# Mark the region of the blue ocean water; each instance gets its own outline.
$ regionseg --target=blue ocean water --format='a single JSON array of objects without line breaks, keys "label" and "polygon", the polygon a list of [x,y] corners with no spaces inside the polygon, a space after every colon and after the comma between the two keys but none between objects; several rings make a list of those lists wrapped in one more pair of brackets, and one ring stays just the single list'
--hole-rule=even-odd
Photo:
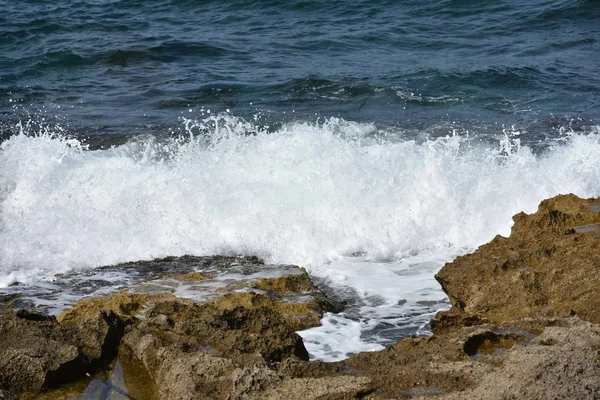
[{"label": "blue ocean water", "polygon": [[315,115],[420,130],[444,125],[475,126],[493,130],[495,125],[514,125],[536,135],[550,135],[556,127],[576,125],[577,129],[597,122],[600,105],[600,6],[596,0],[516,1],[336,1],[25,1],[13,0],[0,3],[0,109],[4,120],[13,121],[26,113],[45,111],[67,119],[73,127],[104,135],[116,132],[127,134],[146,132],[149,126],[173,126],[182,112],[203,107],[217,113],[230,109],[236,116],[248,118],[261,111],[267,125],[293,119],[315,121]]},{"label": "blue ocean water", "polygon": [[98,266],[177,255],[256,255],[271,263],[292,263],[304,266],[312,276],[350,304],[346,313],[325,316],[323,327],[302,333],[313,357],[334,361],[360,350],[374,350],[413,333],[426,333],[429,318],[449,303],[432,276],[444,263],[492,239],[496,234],[509,235],[514,213],[534,211],[542,199],[569,191],[584,197],[600,196],[600,3],[596,0],[475,1],[301,0],[283,1],[101,0],[0,0],[0,294],[30,293],[34,305],[58,310],[77,300],[60,274],[90,273],[116,289],[123,280],[91,273]]}]

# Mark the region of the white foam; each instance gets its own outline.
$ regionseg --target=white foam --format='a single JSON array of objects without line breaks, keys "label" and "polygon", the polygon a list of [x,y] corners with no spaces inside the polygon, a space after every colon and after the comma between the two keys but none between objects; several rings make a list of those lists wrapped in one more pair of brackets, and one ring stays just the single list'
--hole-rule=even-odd
[{"label": "white foam", "polygon": [[345,358],[354,353],[373,350],[382,344],[392,344],[401,337],[411,334],[428,332],[427,324],[435,312],[448,307],[446,297],[433,277],[444,262],[453,258],[450,254],[410,256],[394,262],[371,262],[362,258],[342,258],[325,265],[313,269],[312,273],[324,278],[335,288],[342,291],[344,287],[351,289],[356,297],[354,308],[340,315],[328,314],[323,317],[321,326],[299,332],[311,356],[326,361],[337,361]]},{"label": "white foam", "polygon": [[367,137],[375,132],[375,127],[332,119],[322,124],[290,124],[271,134],[258,132],[232,117],[217,117],[218,129],[204,120],[203,129],[212,128],[207,137],[198,135],[186,143],[173,140],[162,144],[151,138],[108,150],[86,151],[74,141],[47,134],[33,136],[17,135],[2,143],[0,157],[0,198],[1,204],[0,267],[5,275],[17,270],[35,278],[66,270],[169,255],[229,253],[256,254],[272,262],[283,262],[314,266],[357,252],[365,253],[369,259],[389,260],[415,254],[473,247],[490,239],[495,233],[509,234],[512,214],[524,210],[531,213],[543,198],[570,191],[583,196],[599,195],[600,147],[598,135],[572,136],[567,143],[540,157],[508,140],[491,149],[457,136],[419,143],[412,141],[381,142]]},{"label": "white foam", "polygon": [[[352,286],[365,302],[364,315],[376,316],[402,299],[407,300],[404,309],[411,313],[421,287],[434,300],[442,296],[432,277],[434,270],[454,256],[489,241],[495,234],[509,235],[514,213],[534,211],[542,199],[569,192],[585,197],[600,196],[600,133],[565,136],[563,142],[538,157],[528,147],[520,146],[517,135],[508,134],[492,145],[456,135],[423,142],[402,139],[402,133],[378,131],[374,125],[353,123],[333,118],[319,123],[291,123],[270,134],[228,114],[185,123],[190,137],[166,139],[144,137],[112,149],[89,151],[78,142],[47,132],[33,134],[25,129],[0,145],[0,288],[14,283],[44,280],[67,271],[164,256],[229,254],[256,255],[269,262],[299,264],[337,286]],[[367,298],[379,295],[385,303],[370,307]],[[348,258],[359,253],[359,259]]]},{"label": "white foam", "polygon": [[21,271],[14,271],[4,275],[0,276],[0,288],[4,288],[12,285],[18,283],[26,283],[28,280],[27,275]]},{"label": "white foam", "polygon": [[359,321],[347,318],[342,314],[338,314],[326,313],[321,321],[322,327],[307,330],[299,332],[310,354],[311,359],[318,359],[326,361],[338,361],[346,358],[350,355],[364,351],[377,351],[385,348],[381,344],[365,342],[361,337],[361,333],[376,324],[375,320],[367,321],[363,320]]}]

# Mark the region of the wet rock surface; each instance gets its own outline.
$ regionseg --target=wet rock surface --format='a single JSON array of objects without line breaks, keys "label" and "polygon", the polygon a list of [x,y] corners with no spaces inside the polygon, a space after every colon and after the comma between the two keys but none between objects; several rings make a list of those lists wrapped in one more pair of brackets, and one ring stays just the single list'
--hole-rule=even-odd
[{"label": "wet rock surface", "polygon": [[61,326],[55,317],[38,314],[23,310],[17,312],[5,311],[0,319],[0,388],[15,392],[35,392],[56,387],[79,378],[101,366],[102,363],[115,357],[123,330],[123,323],[111,312],[102,312],[77,324]]},{"label": "wet rock surface", "polygon": [[569,194],[544,201],[534,215],[517,214],[510,238],[496,237],[493,241],[443,267],[436,277],[454,305],[450,310],[439,312],[431,323],[432,337],[409,337],[381,351],[359,354],[338,363],[311,361],[296,330],[316,325],[324,310],[335,310],[340,306],[327,300],[312,284],[302,269],[290,266],[267,266],[254,259],[195,257],[162,259],[140,265],[145,277],[134,286],[102,297],[85,299],[56,318],[26,311],[5,311],[0,321],[0,398],[81,399],[358,399],[600,399],[600,274],[600,232],[592,227],[600,222],[600,200],[583,200]]}]

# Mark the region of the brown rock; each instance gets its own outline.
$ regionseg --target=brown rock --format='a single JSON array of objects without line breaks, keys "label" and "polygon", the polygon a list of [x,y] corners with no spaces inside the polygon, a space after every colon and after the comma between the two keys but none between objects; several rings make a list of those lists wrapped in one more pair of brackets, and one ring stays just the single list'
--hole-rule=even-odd
[{"label": "brown rock", "polygon": [[142,331],[136,328],[126,335],[121,348],[120,358],[127,361],[129,367],[133,366],[137,368],[137,374],[130,376],[129,383],[139,381],[142,374],[142,381],[146,381],[146,376],[151,377],[151,384],[154,388],[157,398],[168,399],[221,398],[229,383],[228,376],[235,367],[231,360],[201,351],[195,350],[193,341],[184,342]]},{"label": "brown rock", "polygon": [[[365,376],[341,375],[338,369],[328,367],[320,368],[324,363],[309,363],[298,358],[291,352],[283,362],[267,362],[260,351],[245,349],[243,354],[240,349],[222,351],[210,345],[199,345],[197,332],[183,338],[180,333],[174,334],[161,329],[150,329],[140,324],[141,329],[135,328],[125,336],[121,350],[121,357],[129,357],[132,362],[136,362],[148,371],[156,384],[157,398],[164,399],[289,399],[355,399],[371,391],[370,378]],[[271,343],[266,347],[272,347],[279,339],[265,334],[263,339],[256,337],[252,339]],[[285,324],[285,319],[271,322],[277,331],[277,325]],[[238,338],[239,343],[245,343],[253,347],[263,347],[248,343],[244,338]],[[314,377],[307,376],[305,367],[311,370]],[[251,310],[241,308],[237,311],[247,312]],[[197,321],[192,325],[200,325],[204,324]],[[296,364],[296,368],[288,367]]]},{"label": "brown rock", "polygon": [[[282,381],[279,385],[273,386],[262,391],[257,391],[250,393],[242,398],[250,400],[260,400],[264,399],[275,400],[330,400],[359,399],[371,393],[370,380],[368,377],[360,376],[349,376],[334,376],[323,378],[311,378],[289,379]],[[241,397],[229,397],[232,399]]]},{"label": "brown rock", "polygon": [[111,311],[103,311],[92,314],[83,315],[78,318],[73,318],[72,314],[62,318],[60,324],[65,336],[72,343],[77,347],[82,356],[86,359],[88,371],[92,371],[101,366],[106,366],[116,357],[121,339],[123,337],[126,324],[117,314]]},{"label": "brown rock", "polygon": [[592,199],[584,200],[572,195],[561,195],[541,203],[536,214],[528,215],[521,213],[513,217],[515,221],[510,238],[497,237],[471,254],[457,258],[451,263],[446,264],[436,276],[454,306],[470,314],[499,321],[524,317],[555,317],[576,314],[583,319],[596,323],[600,323],[600,287],[598,283],[600,267],[600,231],[586,229],[582,230],[578,226],[600,223],[600,214],[592,205],[598,201]]},{"label": "brown rock", "polygon": [[84,364],[76,346],[65,342],[63,333],[54,318],[25,312],[14,313],[10,311],[6,311],[0,320],[0,388],[16,392],[21,392],[31,390],[40,390],[45,387],[59,384],[65,381],[64,375],[69,373],[80,374]]},{"label": "brown rock", "polygon": [[156,305],[146,313],[146,319],[138,324],[135,329],[173,339],[174,342],[184,343],[188,346],[211,347],[219,353],[243,362],[247,355],[257,354],[267,362],[277,362],[292,356],[307,360],[308,356],[301,339],[294,330],[279,313],[266,307],[248,308],[238,306],[231,309],[222,309],[210,304],[188,304],[175,301],[164,301]]},{"label": "brown rock", "polygon": [[360,353],[340,363],[359,376],[363,375],[371,378],[375,398],[409,398],[421,392],[425,394],[438,394],[450,391],[461,390],[473,384],[473,374],[453,371],[449,373],[438,371],[431,366],[440,363],[446,365],[450,364],[463,366],[464,370],[474,369],[476,362],[469,357],[464,350],[464,340],[457,334],[444,337],[416,338],[407,338],[388,348],[379,352],[371,353]]},{"label": "brown rock", "polygon": [[[237,370],[244,369],[263,368],[263,386],[269,379],[278,380],[277,375],[265,366],[267,361],[273,364],[291,356],[308,361],[308,355],[300,338],[281,315],[267,307],[249,308],[237,306],[230,309],[218,308],[211,304],[187,304],[174,301],[165,301],[156,305],[146,313],[146,318],[125,335],[121,348],[121,356],[127,356],[132,362],[141,364],[155,381],[160,398],[177,399],[206,398],[224,398],[233,390],[240,390],[243,375]],[[261,384],[255,382],[253,387],[261,389]]]},{"label": "brown rock", "polygon": [[215,299],[210,303],[215,306],[224,309],[232,309],[240,306],[246,308],[266,307],[279,313],[296,330],[301,330],[320,325],[320,321],[323,315],[324,307],[319,297],[312,297],[304,298],[297,302],[289,301],[282,301],[282,299],[272,295],[260,294],[253,292],[244,292],[242,293],[228,293]]},{"label": "brown rock", "polygon": [[473,387],[460,392],[450,393],[439,398],[450,400],[491,399],[596,399],[600,397],[600,327],[572,317],[556,321],[559,325],[546,328],[542,334],[529,342],[515,345],[511,351],[507,351],[497,364],[489,364],[490,368],[486,371],[478,374],[478,379]]},{"label": "brown rock", "polygon": [[[282,314],[297,331],[319,325],[324,311],[341,311],[341,305],[328,300],[311,282],[305,270],[291,265],[266,265],[254,258],[214,257],[187,257],[171,257],[159,260],[139,262],[140,268],[152,271],[152,279],[131,288],[104,297],[85,299],[72,308],[58,316],[59,322],[73,314],[75,319],[87,314],[95,314],[101,311],[112,311],[124,320],[130,321],[138,314],[142,315],[147,305],[167,300],[176,300],[180,302],[211,303],[221,308],[230,309],[237,306],[249,308],[264,307],[272,308]],[[174,296],[177,291],[186,293],[185,298]],[[122,264],[123,268],[132,268],[136,263]],[[184,266],[199,270],[185,273]],[[171,266],[175,271],[182,274],[173,274],[168,271]]]},{"label": "brown rock", "polygon": [[[130,321],[149,303],[164,300],[171,300],[177,298],[170,293],[151,294],[141,293],[131,293],[127,289],[108,296],[96,298],[90,298],[82,300],[75,306],[61,313],[57,318],[58,321],[65,324],[82,319],[93,318],[102,312],[113,313],[121,319],[125,321]],[[183,298],[179,301],[185,301]]]},{"label": "brown rock", "polygon": [[279,295],[294,294],[307,293],[313,291],[314,287],[311,283],[305,270],[301,270],[305,273],[284,276],[275,278],[262,278],[252,285],[255,288],[262,289]]},{"label": "brown rock", "polygon": [[56,318],[21,310],[17,312],[6,311],[0,319],[0,388],[13,392],[33,392],[55,387],[78,379],[114,357],[123,327],[113,315],[99,314],[86,320],[63,327],[57,322]]},{"label": "brown rock", "polygon": [[[216,263],[207,258],[183,257],[143,263],[143,268],[150,269],[157,278],[138,286],[103,297],[82,300],[74,307],[58,316],[63,334],[67,334],[84,359],[106,359],[113,354],[127,326],[127,331],[119,350],[119,360],[123,368],[126,385],[131,396],[145,398],[238,398],[274,387],[293,376],[276,372],[277,365],[286,360],[293,359],[303,362],[308,360],[308,354],[295,330],[318,325],[324,309],[334,308],[312,284],[305,271],[293,266],[269,266],[254,260],[216,258],[224,263]],[[196,267],[200,261],[203,269],[172,276],[164,265],[174,263],[180,273],[187,264]],[[174,297],[175,290],[181,290],[191,297],[197,292],[206,295],[195,300]],[[93,379],[84,393],[96,391],[100,381]],[[65,390],[55,391],[56,398],[63,398]]]},{"label": "brown rock", "polygon": [[432,332],[436,335],[442,335],[454,331],[459,330],[464,327],[479,325],[488,321],[476,315],[468,314],[453,306],[450,310],[438,312],[434,319],[430,321],[430,325]]}]

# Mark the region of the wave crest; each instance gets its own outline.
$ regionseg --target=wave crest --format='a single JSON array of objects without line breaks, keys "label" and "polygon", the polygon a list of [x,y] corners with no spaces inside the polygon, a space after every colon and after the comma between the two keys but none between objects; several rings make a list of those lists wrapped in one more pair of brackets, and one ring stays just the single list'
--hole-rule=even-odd
[{"label": "wave crest", "polygon": [[586,197],[600,195],[600,134],[566,135],[563,141],[539,156],[518,142],[518,132],[509,132],[492,146],[458,134],[427,141],[402,140],[392,132],[379,131],[373,124],[360,124],[333,118],[316,123],[289,123],[272,132],[228,114],[197,120],[184,120],[187,136],[163,139],[152,136],[140,137],[121,146],[91,151],[77,141],[66,139],[61,132],[21,132],[0,145],[0,270],[3,275],[18,271],[32,278],[42,278],[74,268],[83,268],[170,255],[197,254],[254,254],[273,262],[297,263],[309,267],[356,253],[373,260],[390,260],[421,253],[459,251],[485,243],[497,233],[508,234],[513,213],[534,211],[540,200],[561,193],[571,192]]}]

